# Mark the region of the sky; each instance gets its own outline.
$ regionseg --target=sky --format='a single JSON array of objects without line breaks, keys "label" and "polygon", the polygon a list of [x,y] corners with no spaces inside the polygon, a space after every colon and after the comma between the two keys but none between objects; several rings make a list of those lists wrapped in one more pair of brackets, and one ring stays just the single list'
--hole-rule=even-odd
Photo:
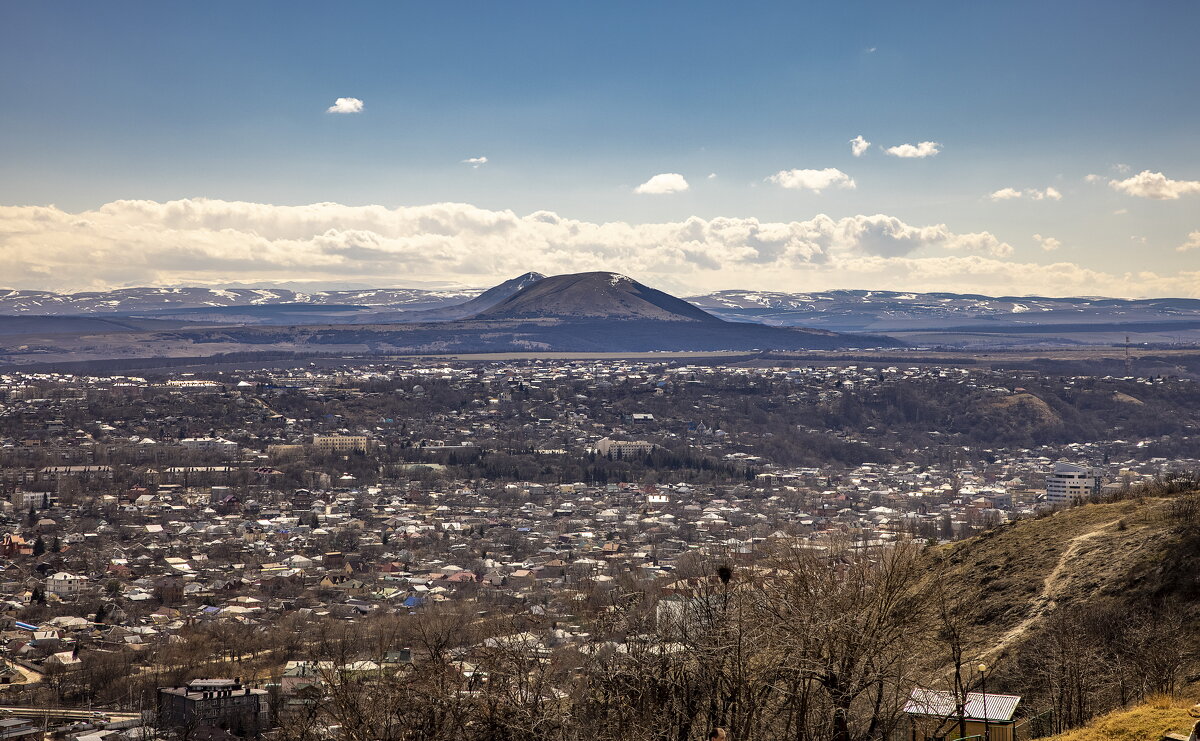
[{"label": "sky", "polygon": [[1091,0],[1051,2],[455,2],[46,2],[0,4],[0,288],[67,291],[148,285],[300,284],[330,286],[488,285],[533,269],[547,274],[608,269],[681,294],[727,289],[804,291],[842,288],[1025,295],[1200,296],[1200,58],[1194,46],[1200,3]]}]

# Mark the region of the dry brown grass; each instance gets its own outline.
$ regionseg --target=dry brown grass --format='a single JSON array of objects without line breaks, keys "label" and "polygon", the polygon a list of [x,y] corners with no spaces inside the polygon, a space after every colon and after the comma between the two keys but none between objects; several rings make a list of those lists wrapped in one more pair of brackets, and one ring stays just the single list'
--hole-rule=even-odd
[{"label": "dry brown grass", "polygon": [[1158,697],[1129,709],[1115,711],[1098,717],[1084,727],[1044,738],[1044,741],[1158,741],[1164,733],[1171,732],[1187,734],[1196,720],[1187,713],[1193,703],[1187,700]]},{"label": "dry brown grass", "polygon": [[1169,499],[1147,498],[1075,507],[1041,518],[1021,522],[976,538],[937,549],[946,560],[947,577],[967,591],[978,588],[979,594],[964,607],[973,617],[967,640],[979,654],[992,652],[1005,634],[1022,626],[1036,629],[1039,616],[1063,604],[1085,604],[1098,598],[1120,598],[1132,574],[1161,559],[1172,537],[1166,525],[1166,513],[1170,505]]}]

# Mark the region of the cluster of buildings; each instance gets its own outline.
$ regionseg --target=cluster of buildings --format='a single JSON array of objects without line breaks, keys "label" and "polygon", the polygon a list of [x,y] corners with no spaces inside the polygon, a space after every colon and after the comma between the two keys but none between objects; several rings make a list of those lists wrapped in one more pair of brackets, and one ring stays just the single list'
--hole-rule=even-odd
[{"label": "cluster of buildings", "polygon": [[[545,362],[538,363],[366,365],[326,370],[315,366],[166,378],[13,373],[0,377],[0,654],[12,685],[38,683],[50,672],[74,671],[92,655],[125,653],[136,663],[204,626],[229,625],[260,634],[292,616],[353,621],[381,611],[416,612],[435,602],[471,602],[482,610],[572,614],[571,603],[632,580],[668,593],[699,555],[714,555],[749,564],[779,539],[819,546],[840,538],[872,545],[909,537],[948,541],[1051,506],[1062,506],[1200,462],[1149,455],[1143,439],[1112,438],[1015,449],[957,445],[932,428],[919,446],[879,463],[814,460],[801,465],[778,451],[779,418],[806,435],[823,434],[843,445],[898,445],[886,431],[822,428],[782,411],[759,422],[743,401],[754,393],[800,409],[833,409],[843,397],[898,383],[942,384],[1001,400],[1027,393],[1012,374],[937,367],[740,368],[645,362]],[[265,685],[295,686],[309,656],[279,657],[279,676],[251,681],[202,677],[160,690],[160,716],[176,726],[217,723],[244,735],[269,723]],[[588,628],[568,621],[538,642],[568,644]],[[1060,379],[1061,384],[1085,387],[1085,379]],[[1150,388],[1166,379],[1139,379]]]}]

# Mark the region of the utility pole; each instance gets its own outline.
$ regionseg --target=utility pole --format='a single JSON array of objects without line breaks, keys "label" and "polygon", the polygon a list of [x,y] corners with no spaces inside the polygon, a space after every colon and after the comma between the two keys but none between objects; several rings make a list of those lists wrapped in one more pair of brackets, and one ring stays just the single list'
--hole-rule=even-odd
[{"label": "utility pole", "polygon": [[1130,338],[1128,334],[1125,337],[1125,354],[1124,363],[1126,376],[1132,376],[1132,358],[1130,352]]}]

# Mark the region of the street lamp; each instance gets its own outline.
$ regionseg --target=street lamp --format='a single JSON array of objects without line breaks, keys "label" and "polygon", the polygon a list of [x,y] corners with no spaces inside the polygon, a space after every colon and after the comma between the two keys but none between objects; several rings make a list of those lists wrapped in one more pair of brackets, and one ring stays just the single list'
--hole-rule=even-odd
[{"label": "street lamp", "polygon": [[985,741],[990,741],[990,723],[987,710],[986,683],[986,673],[989,667],[986,663],[981,662],[976,666],[981,676],[982,705],[984,720],[984,737]]}]

